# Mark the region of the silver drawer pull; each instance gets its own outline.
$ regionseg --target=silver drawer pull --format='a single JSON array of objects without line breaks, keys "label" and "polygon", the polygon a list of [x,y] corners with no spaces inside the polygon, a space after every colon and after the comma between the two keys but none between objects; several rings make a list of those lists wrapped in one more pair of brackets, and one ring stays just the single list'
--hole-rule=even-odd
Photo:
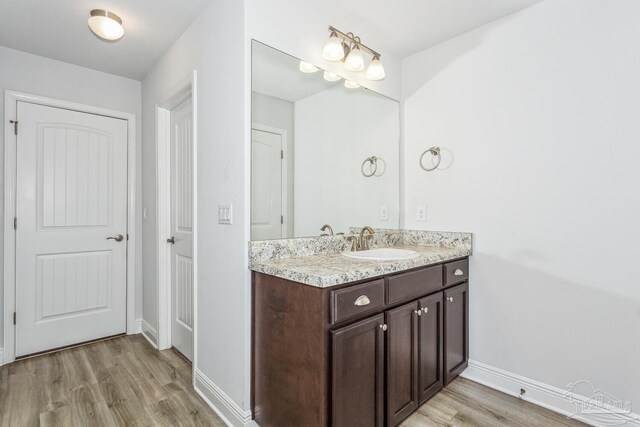
[{"label": "silver drawer pull", "polygon": [[464,275],[464,273],[461,269],[457,269],[454,271],[454,275],[456,276],[460,276]]},{"label": "silver drawer pull", "polygon": [[365,295],[361,295],[355,300],[354,305],[357,306],[365,306],[369,304],[370,304],[370,299]]}]

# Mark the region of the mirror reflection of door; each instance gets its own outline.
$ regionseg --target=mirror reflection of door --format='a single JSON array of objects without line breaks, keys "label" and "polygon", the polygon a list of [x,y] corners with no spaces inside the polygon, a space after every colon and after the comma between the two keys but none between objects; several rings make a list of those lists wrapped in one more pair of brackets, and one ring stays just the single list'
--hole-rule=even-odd
[{"label": "mirror reflection of door", "polygon": [[285,213],[286,185],[284,177],[286,165],[284,158],[286,143],[286,132],[275,129],[254,125],[252,132],[252,155],[251,236],[252,240],[258,240],[277,239],[286,237]]}]

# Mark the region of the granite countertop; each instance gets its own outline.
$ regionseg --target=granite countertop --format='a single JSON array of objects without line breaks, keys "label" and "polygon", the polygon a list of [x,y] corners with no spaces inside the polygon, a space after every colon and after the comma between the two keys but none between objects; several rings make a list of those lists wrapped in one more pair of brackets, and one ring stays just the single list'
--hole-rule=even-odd
[{"label": "granite countertop", "polygon": [[366,279],[438,263],[471,255],[471,247],[457,247],[405,244],[395,244],[387,247],[413,250],[419,253],[418,257],[412,259],[392,261],[358,260],[344,256],[341,252],[325,253],[279,259],[252,260],[249,267],[251,270],[289,280],[323,288]]}]

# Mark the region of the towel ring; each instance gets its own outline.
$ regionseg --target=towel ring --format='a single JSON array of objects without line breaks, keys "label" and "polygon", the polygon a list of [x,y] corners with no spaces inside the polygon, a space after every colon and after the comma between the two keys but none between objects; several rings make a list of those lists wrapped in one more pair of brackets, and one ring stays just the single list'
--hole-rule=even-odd
[{"label": "towel ring", "polygon": [[[440,165],[441,159],[440,147],[431,147],[422,153],[419,162],[421,168],[426,171],[432,171],[434,170]],[[423,162],[424,158],[427,153],[430,153],[432,157],[432,163],[433,165],[433,161],[437,156],[437,161],[433,167],[429,168],[425,167]]]},{"label": "towel ring", "polygon": [[[377,162],[378,158],[376,156],[372,156],[365,159],[362,164],[361,169],[362,174],[366,177],[370,177],[374,176],[377,171]],[[365,166],[368,161],[369,165],[370,163],[369,168],[370,173],[368,175],[365,171]]]},{"label": "towel ring", "polygon": [[383,158],[379,157],[376,157],[377,160],[379,163],[380,161],[383,166],[382,170],[378,167],[378,163],[376,163],[376,171],[374,174],[375,177],[381,177],[386,172],[386,168],[387,168],[386,162]]}]

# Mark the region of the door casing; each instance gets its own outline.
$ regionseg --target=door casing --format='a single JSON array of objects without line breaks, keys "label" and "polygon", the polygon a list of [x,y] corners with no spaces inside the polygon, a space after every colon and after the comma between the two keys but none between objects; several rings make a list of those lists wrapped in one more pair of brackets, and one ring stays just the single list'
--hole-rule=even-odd
[{"label": "door casing", "polygon": [[4,240],[3,291],[4,295],[3,314],[3,330],[4,364],[15,361],[15,326],[13,322],[13,313],[17,310],[15,298],[16,256],[14,221],[16,214],[16,165],[17,140],[11,120],[16,120],[17,101],[24,102],[127,120],[128,124],[127,143],[127,172],[128,176],[127,187],[127,233],[129,237],[127,244],[127,256],[126,325],[127,334],[139,333],[139,327],[135,317],[135,298],[137,285],[135,280],[136,216],[136,125],[135,114],[108,109],[8,90],[5,92],[4,151],[4,195]]},{"label": "door casing", "polygon": [[156,131],[157,135],[156,156],[157,191],[157,209],[156,216],[157,220],[156,243],[158,248],[157,255],[158,317],[157,342],[150,341],[161,350],[171,347],[172,288],[171,283],[172,272],[171,265],[171,245],[166,243],[166,238],[171,236],[171,200],[170,195],[171,185],[170,111],[191,96],[193,139],[192,143],[193,157],[193,202],[193,225],[192,229],[193,237],[193,354],[192,366],[194,370],[197,365],[197,336],[198,314],[197,302],[198,288],[198,273],[197,230],[198,225],[197,204],[197,190],[198,186],[197,173],[197,143],[198,139],[197,118],[197,96],[196,83],[197,75],[195,69],[174,89],[166,101],[156,106]]}]

